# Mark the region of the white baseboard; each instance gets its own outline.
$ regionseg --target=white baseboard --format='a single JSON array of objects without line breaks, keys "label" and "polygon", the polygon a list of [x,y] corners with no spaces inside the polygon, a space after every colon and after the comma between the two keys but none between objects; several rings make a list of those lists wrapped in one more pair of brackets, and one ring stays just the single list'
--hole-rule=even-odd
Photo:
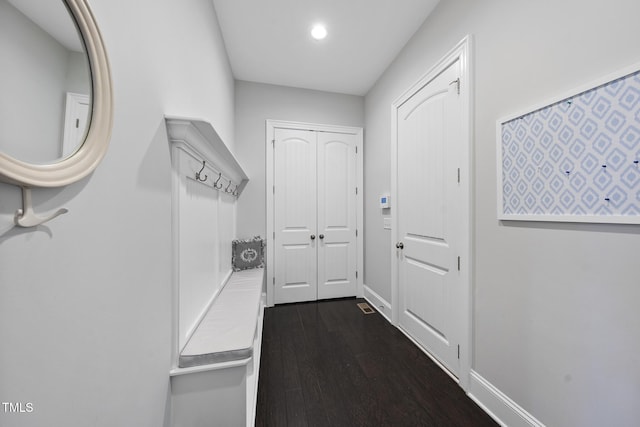
[{"label": "white baseboard", "polygon": [[391,304],[385,300],[379,295],[365,284],[363,285],[364,293],[364,297],[370,304],[374,306],[377,311],[382,315],[392,324],[392,313]]},{"label": "white baseboard", "polygon": [[468,396],[474,401],[503,427],[545,427],[543,424],[516,403],[476,372],[471,370]]}]

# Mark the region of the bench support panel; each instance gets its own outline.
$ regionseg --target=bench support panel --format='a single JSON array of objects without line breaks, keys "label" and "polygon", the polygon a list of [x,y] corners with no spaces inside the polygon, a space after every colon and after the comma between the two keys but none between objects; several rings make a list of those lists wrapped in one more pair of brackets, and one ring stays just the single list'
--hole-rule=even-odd
[{"label": "bench support panel", "polygon": [[198,372],[184,375],[172,376],[171,381],[172,405],[172,423],[173,427],[218,426],[242,426],[247,424],[247,409],[246,390],[247,366],[217,370]]}]

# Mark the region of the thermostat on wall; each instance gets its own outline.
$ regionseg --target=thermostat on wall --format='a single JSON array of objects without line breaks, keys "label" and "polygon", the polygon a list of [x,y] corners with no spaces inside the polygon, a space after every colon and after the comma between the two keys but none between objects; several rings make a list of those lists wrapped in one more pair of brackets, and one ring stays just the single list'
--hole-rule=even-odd
[{"label": "thermostat on wall", "polygon": [[380,208],[384,209],[386,208],[390,208],[390,197],[388,194],[384,194],[380,196]]}]

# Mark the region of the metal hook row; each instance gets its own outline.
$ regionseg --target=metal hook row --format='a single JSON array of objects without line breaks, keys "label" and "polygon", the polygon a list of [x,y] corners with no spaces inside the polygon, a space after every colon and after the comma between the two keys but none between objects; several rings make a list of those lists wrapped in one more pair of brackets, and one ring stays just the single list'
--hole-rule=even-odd
[{"label": "metal hook row", "polygon": [[[228,179],[228,183],[224,191],[225,193],[230,194],[234,196],[238,196],[238,185],[234,185],[232,181]],[[196,181],[201,182],[206,182],[209,176],[205,174],[202,179],[204,168],[205,170],[206,162],[204,159],[202,162],[202,167],[199,171],[195,173],[195,177]],[[222,172],[219,172],[219,175],[217,179],[213,184],[213,188],[217,190],[221,190],[224,185],[221,181],[222,177]],[[231,189],[231,187],[233,184],[235,188]]]},{"label": "metal hook row", "polygon": [[[228,184],[224,190],[225,193],[231,194],[234,196],[238,196],[238,185],[235,185],[233,190],[231,187],[234,183],[230,180],[228,180]],[[218,178],[213,185],[214,188],[218,190],[223,189],[221,188],[225,185],[224,184],[219,182],[222,178],[222,174],[220,171]]]}]

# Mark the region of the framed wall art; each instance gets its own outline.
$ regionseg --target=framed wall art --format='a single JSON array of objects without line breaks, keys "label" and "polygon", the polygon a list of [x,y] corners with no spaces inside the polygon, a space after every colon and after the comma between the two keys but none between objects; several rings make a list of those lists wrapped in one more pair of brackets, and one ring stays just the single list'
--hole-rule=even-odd
[{"label": "framed wall art", "polygon": [[498,220],[552,221],[640,224],[640,63],[535,108],[523,114],[516,114],[497,121],[498,207]]}]

